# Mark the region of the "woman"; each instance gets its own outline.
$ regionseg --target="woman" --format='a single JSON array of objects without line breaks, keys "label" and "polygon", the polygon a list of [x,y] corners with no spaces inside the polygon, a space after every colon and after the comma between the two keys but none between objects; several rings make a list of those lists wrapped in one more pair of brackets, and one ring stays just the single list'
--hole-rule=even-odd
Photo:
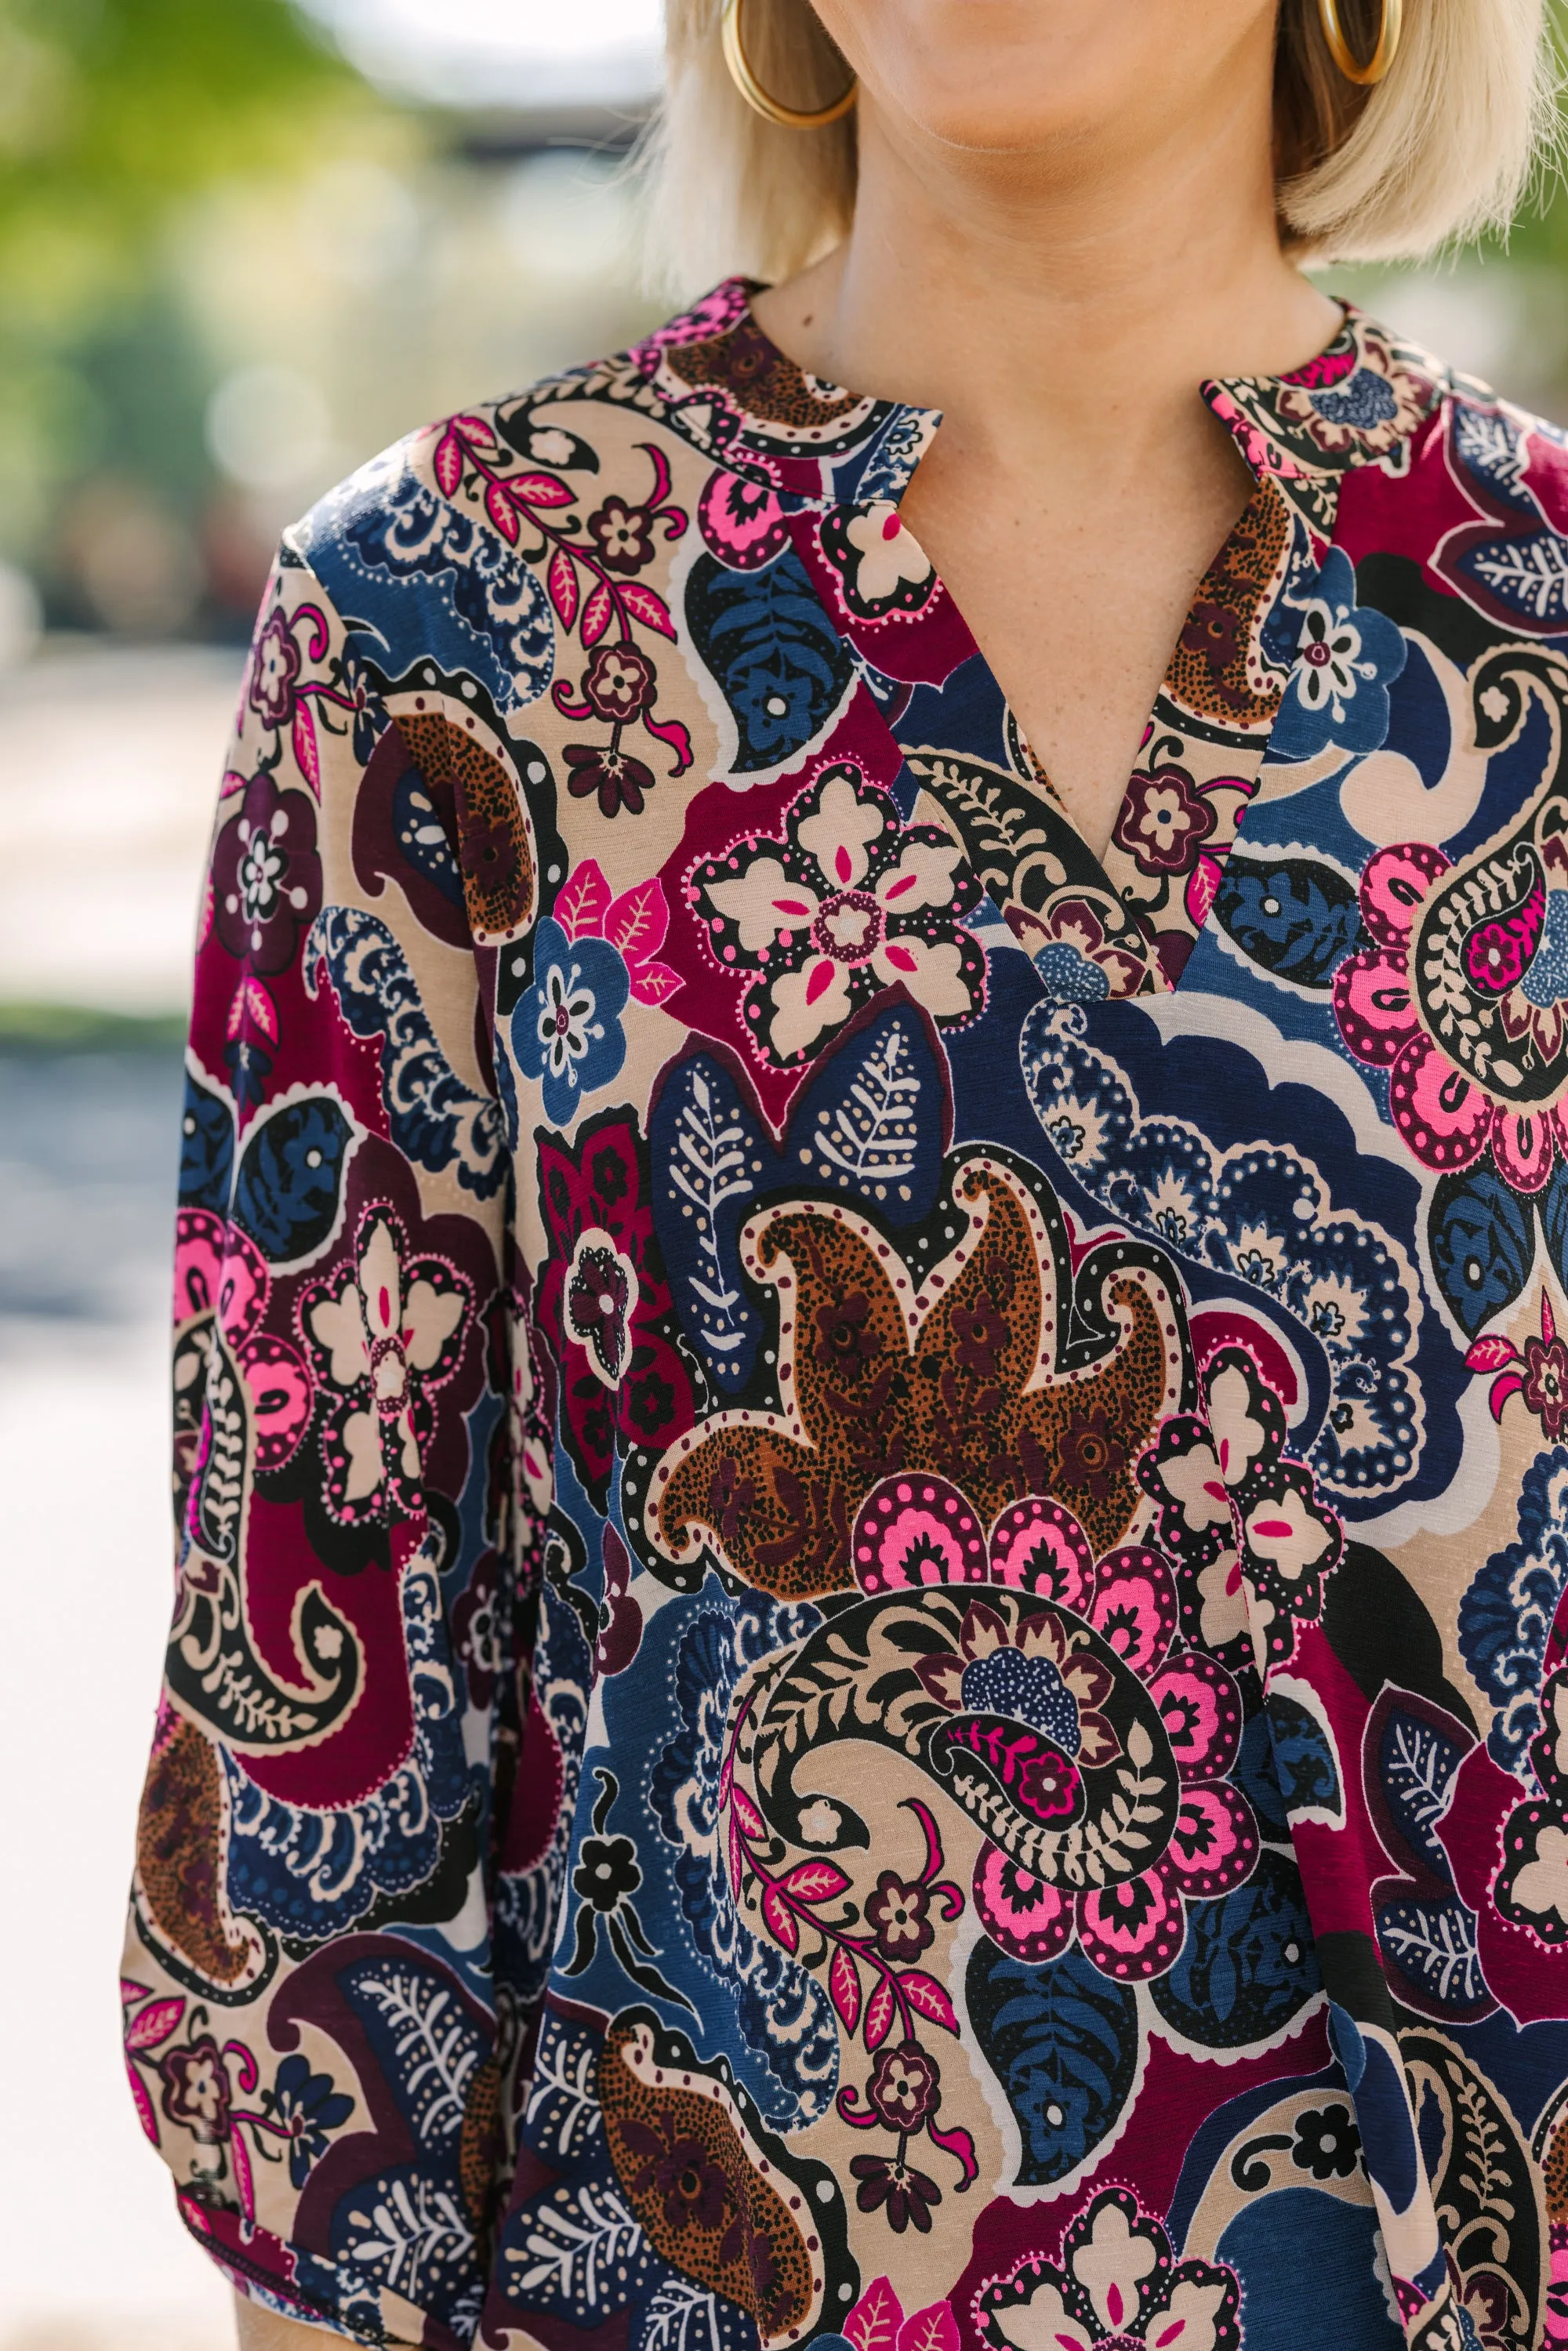
[{"label": "woman", "polygon": [[131,2078],[191,2226],[246,2298],[242,2339],[725,2351],[800,2344],[896,2351],[1523,2346],[1568,2340],[1568,1348],[1557,1330],[1568,1272],[1568,461],[1559,436],[1312,289],[1302,259],[1409,251],[1507,213],[1541,120],[1538,0],[1185,0],[1087,8],[1002,0],[672,0],[664,232],[784,280],[765,293],[731,279],[637,350],[411,436],[287,533],[262,618],[221,810],[197,978],[179,1235],[180,1601],[143,1818],[127,1974]]}]

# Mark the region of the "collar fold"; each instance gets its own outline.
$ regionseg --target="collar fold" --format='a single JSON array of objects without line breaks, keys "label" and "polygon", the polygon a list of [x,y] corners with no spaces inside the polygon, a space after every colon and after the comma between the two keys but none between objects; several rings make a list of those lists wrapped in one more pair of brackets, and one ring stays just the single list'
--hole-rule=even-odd
[{"label": "collar fold", "polygon": [[[665,405],[670,423],[706,452],[779,491],[788,505],[820,507],[882,499],[897,504],[941,421],[941,411],[854,392],[805,371],[778,349],[757,321],[750,304],[758,284],[735,277],[649,338],[632,356],[639,371]],[[1350,468],[1376,462],[1399,468],[1408,444],[1449,385],[1442,365],[1347,303],[1340,330],[1327,348],[1301,368],[1280,377],[1238,377],[1206,381],[1201,393],[1258,477],[1276,480],[1291,504],[1321,530],[1332,517],[1340,477]]]}]

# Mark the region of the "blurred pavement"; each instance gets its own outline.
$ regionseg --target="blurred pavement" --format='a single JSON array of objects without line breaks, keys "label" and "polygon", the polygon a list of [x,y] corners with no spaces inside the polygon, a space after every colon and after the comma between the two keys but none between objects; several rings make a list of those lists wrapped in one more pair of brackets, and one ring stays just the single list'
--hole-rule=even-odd
[{"label": "blurred pavement", "polygon": [[[171,1590],[164,1346],[181,1072],[174,1020],[130,1044],[95,1040],[90,1017],[74,1046],[45,1050],[0,1023],[0,1554],[7,1635],[0,1647],[0,1771],[7,1932],[0,1938],[0,2023],[7,2125],[0,2139],[0,2351],[232,2351],[228,2290],[178,2224],[164,2168],[143,2141],[120,2073],[116,1986],[123,1899]],[[175,1013],[183,998],[200,868],[239,667],[232,652],[71,649],[0,682],[0,1000]]]},{"label": "blurred pavement", "polygon": [[132,1014],[167,1011],[186,1002],[200,872],[242,666],[238,651],[192,645],[120,645],[85,638],[48,643],[37,660],[0,679],[0,1000],[85,1004]]}]

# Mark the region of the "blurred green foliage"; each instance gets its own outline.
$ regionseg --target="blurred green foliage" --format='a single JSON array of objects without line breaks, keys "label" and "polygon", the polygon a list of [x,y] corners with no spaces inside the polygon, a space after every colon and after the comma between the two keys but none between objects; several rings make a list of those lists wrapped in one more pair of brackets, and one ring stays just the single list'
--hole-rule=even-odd
[{"label": "blurred green foliage", "polygon": [[228,174],[285,163],[318,135],[324,114],[363,100],[362,85],[312,34],[287,0],[0,0],[0,299],[11,319],[58,326],[146,271],[154,234],[172,200]]},{"label": "blurred green foliage", "polygon": [[1547,0],[1546,12],[1558,83],[1559,109],[1558,134],[1555,143],[1539,157],[1532,180],[1506,238],[1488,241],[1510,257],[1528,265],[1538,265],[1568,274],[1568,178],[1563,168],[1568,159],[1568,0]]},{"label": "blurred green foliage", "polygon": [[200,430],[207,372],[169,279],[168,235],[183,204],[224,179],[288,171],[385,108],[286,0],[0,0],[0,550],[50,576],[49,529],[61,487],[99,467],[141,482],[172,509],[191,511],[207,487]]}]

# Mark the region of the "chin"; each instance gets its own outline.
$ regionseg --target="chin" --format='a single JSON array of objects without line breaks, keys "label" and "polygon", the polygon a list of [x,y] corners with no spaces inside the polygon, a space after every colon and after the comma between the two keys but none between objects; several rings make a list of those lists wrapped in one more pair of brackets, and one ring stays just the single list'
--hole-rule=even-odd
[{"label": "chin", "polygon": [[977,151],[1022,153],[1079,136],[1090,136],[1158,102],[1164,110],[1200,101],[1201,89],[1256,45],[1261,57],[1272,54],[1272,0],[1182,0],[1178,34],[1173,35],[1170,0],[1121,0],[1113,7],[1081,0],[820,0],[818,15],[883,110],[946,144]]}]

